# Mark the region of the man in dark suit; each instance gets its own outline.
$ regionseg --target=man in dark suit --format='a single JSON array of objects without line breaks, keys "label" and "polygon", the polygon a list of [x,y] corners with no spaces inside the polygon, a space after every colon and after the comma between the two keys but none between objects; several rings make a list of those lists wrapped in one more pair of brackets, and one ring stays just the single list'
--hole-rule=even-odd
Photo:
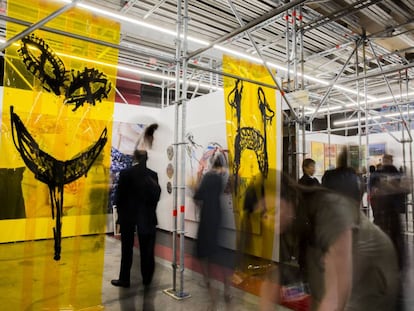
[{"label": "man in dark suit", "polygon": [[155,265],[154,253],[157,221],[156,212],[157,203],[160,197],[161,188],[158,183],[158,178],[157,173],[146,167],[147,157],[147,152],[142,150],[136,150],[134,153],[134,162],[132,167],[122,170],[120,173],[115,202],[117,206],[121,234],[122,254],[119,278],[110,282],[113,286],[130,287],[130,273],[133,257],[133,253],[134,235],[136,230],[138,234],[140,253],[142,282],[147,287],[151,283],[154,271]]},{"label": "man in dark suit", "polygon": [[313,176],[315,172],[315,166],[316,162],[312,159],[311,158],[307,158],[306,160],[305,158],[302,164],[303,176],[299,179],[298,183],[305,186],[318,186],[320,185],[319,181],[315,178]]}]

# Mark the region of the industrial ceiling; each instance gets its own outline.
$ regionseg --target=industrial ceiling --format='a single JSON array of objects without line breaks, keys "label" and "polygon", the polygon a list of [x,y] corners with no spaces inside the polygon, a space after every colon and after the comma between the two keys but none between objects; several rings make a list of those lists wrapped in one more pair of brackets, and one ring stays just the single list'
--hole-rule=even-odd
[{"label": "industrial ceiling", "polygon": [[[282,82],[281,87],[285,93],[304,89],[309,91],[310,104],[305,113],[308,119],[324,117],[327,113],[347,116],[360,110],[368,115],[379,113],[386,106],[404,107],[408,111],[414,99],[413,69],[414,63],[414,0],[326,0],[304,1],[258,0],[188,0],[188,42],[189,68],[186,76],[193,82],[189,90],[195,95],[213,91],[222,85],[221,58],[224,53],[237,55],[256,61],[261,56],[266,63],[272,64]],[[101,15],[119,20],[122,25],[121,41],[119,45],[119,64],[128,65],[141,70],[135,74],[118,72],[125,83],[135,80],[159,89],[155,93],[160,96],[160,89],[174,87],[173,81],[176,55],[176,36],[177,22],[181,20],[177,13],[177,0],[80,0],[77,5]],[[145,72],[168,76],[169,80],[162,81],[158,76],[148,76]],[[71,1],[55,1],[64,4]],[[3,21],[8,19],[4,13]]]}]

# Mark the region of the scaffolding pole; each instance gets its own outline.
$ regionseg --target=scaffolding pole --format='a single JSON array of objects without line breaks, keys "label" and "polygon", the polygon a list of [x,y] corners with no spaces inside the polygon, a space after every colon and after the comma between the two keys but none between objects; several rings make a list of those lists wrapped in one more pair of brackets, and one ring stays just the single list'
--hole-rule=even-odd
[{"label": "scaffolding pole", "polygon": [[180,234],[180,256],[179,260],[180,268],[180,287],[178,292],[176,292],[176,297],[183,299],[191,297],[189,293],[184,292],[184,276],[185,264],[184,260],[185,240],[185,202],[186,176],[185,168],[186,144],[185,146],[186,128],[187,92],[187,69],[188,59],[187,55],[188,51],[188,42],[187,38],[188,34],[188,0],[184,0],[183,28],[182,69],[183,74],[182,83],[181,106],[181,172],[180,176],[181,182],[180,193],[181,191],[180,200],[180,223],[181,227],[179,232]]},{"label": "scaffolding pole", "polygon": [[[182,20],[182,11],[181,0],[177,0],[177,16],[176,31],[177,35],[175,39],[176,50],[175,61],[175,95],[174,103],[175,107],[174,114],[174,167],[176,172],[173,178],[173,194],[172,219],[173,223],[172,236],[172,288],[163,292],[175,298],[176,298],[177,287],[176,283],[177,267],[177,244],[178,214],[178,180],[179,152],[179,110],[180,88],[180,74],[181,70],[180,66],[181,62],[181,42]],[[169,98],[169,85],[168,87],[167,93]]]},{"label": "scaffolding pole", "polygon": [[[368,167],[369,155],[369,125],[368,121],[369,116],[368,109],[367,88],[368,88],[367,83],[367,79],[363,79],[364,95],[364,99],[365,121],[365,137],[366,137],[365,141],[366,149],[365,147],[366,164]],[[362,46],[362,53],[363,71],[365,77],[367,75],[366,58],[366,42],[365,30],[364,30]],[[367,214],[368,218],[371,218],[370,208],[370,204],[369,199],[371,196],[370,191],[369,184],[367,181]],[[366,178],[370,178],[369,167],[367,170],[368,177]],[[357,77],[357,81],[359,81],[359,77]]]},{"label": "scaffolding pole", "polygon": [[[187,94],[187,75],[188,59],[187,55],[188,49],[188,0],[184,0],[183,5],[181,0],[177,0],[177,27],[176,50],[176,63],[175,74],[176,78],[175,89],[175,114],[174,135],[175,157],[175,166],[176,172],[174,175],[173,220],[173,260],[172,264],[173,272],[172,288],[163,291],[168,295],[178,300],[183,300],[192,296],[184,291],[184,277],[185,265],[184,261],[185,241],[185,201],[186,179],[185,169],[186,153],[186,116]],[[179,257],[177,261],[177,244],[179,234]],[[177,269],[179,266],[179,286],[177,289]],[[178,231],[178,214],[180,218],[180,228]]]}]

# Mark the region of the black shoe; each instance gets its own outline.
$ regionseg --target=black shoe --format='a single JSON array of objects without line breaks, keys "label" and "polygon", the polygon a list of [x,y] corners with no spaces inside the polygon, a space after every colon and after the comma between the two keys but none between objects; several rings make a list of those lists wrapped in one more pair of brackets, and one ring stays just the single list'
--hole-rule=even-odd
[{"label": "black shoe", "polygon": [[116,280],[111,280],[111,284],[114,286],[128,288],[130,287],[130,283],[129,282],[125,282],[118,279],[114,279]]}]

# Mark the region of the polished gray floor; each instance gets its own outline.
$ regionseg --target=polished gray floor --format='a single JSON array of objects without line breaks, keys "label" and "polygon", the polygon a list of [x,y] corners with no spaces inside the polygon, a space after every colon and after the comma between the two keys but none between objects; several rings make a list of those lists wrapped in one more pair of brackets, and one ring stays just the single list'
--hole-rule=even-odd
[{"label": "polished gray floor", "polygon": [[[186,299],[178,300],[164,293],[164,290],[172,288],[172,271],[171,264],[165,260],[158,258],[156,260],[156,270],[153,282],[149,291],[144,291],[144,288],[140,281],[140,275],[138,267],[139,259],[139,253],[137,249],[134,249],[134,261],[132,274],[131,287],[126,289],[114,287],[110,283],[111,279],[117,278],[119,272],[120,258],[120,241],[110,237],[106,237],[105,258],[102,295],[102,302],[105,310],[114,311],[137,311],[141,310],[150,311],[154,310],[165,311],[176,311],[187,310],[202,311],[211,310],[211,302],[206,288],[200,274],[189,270],[184,271],[184,291],[192,296]],[[233,300],[229,303],[225,303],[223,298],[222,283],[216,281],[213,287],[217,288],[219,304],[217,310],[233,310],[237,311],[252,310],[258,310],[258,298],[233,287],[232,290]],[[289,310],[281,307],[275,310]]]}]

